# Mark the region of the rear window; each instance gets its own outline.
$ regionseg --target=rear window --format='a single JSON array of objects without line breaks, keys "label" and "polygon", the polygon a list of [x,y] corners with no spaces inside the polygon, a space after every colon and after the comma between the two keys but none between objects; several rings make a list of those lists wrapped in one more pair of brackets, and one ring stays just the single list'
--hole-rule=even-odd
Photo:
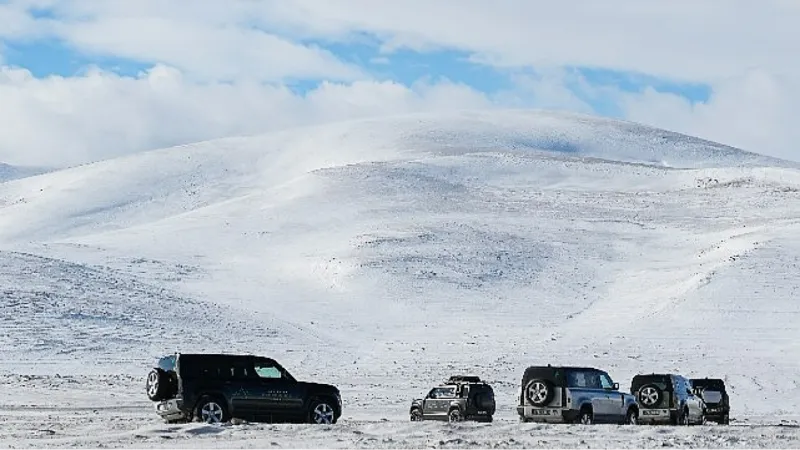
[{"label": "rear window", "polygon": [[632,382],[631,389],[631,393],[636,393],[643,385],[652,384],[665,391],[672,391],[672,383],[670,377],[667,375],[645,375],[643,376],[635,376]]},{"label": "rear window", "polygon": [[176,358],[174,354],[170,356],[162,357],[158,362],[158,368],[159,368],[165,371],[170,372],[175,370],[175,364]]},{"label": "rear window", "polygon": [[183,355],[181,358],[181,373],[184,378],[197,378],[223,380],[252,378],[257,376],[253,369],[252,364],[247,357],[242,357],[223,355]]}]

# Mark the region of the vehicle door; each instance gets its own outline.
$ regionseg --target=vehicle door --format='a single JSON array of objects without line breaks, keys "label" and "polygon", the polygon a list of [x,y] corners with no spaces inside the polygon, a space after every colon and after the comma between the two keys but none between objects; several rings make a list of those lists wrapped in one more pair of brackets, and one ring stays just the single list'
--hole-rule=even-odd
[{"label": "vehicle door", "polygon": [[304,388],[294,380],[287,377],[279,364],[272,359],[260,357],[253,357],[253,369],[257,382],[259,394],[258,404],[261,415],[270,416],[291,416],[303,413],[305,395]]},{"label": "vehicle door", "polygon": [[573,407],[577,408],[587,402],[591,404],[595,422],[604,422],[609,420],[607,416],[611,415],[609,396],[607,392],[602,388],[602,383],[598,372],[594,370],[570,370],[567,375],[567,382],[570,389],[573,403]]},{"label": "vehicle door", "polygon": [[433,389],[432,389],[423,401],[423,414],[425,418],[444,420],[446,420],[449,409],[449,406],[455,398],[456,394],[456,390],[455,387],[438,387]]},{"label": "vehicle door", "polygon": [[698,423],[702,418],[705,405],[699,393],[696,393],[690,380],[686,378],[683,378],[683,382],[687,395],[687,405],[689,406],[690,416],[690,422]]},{"label": "vehicle door", "polygon": [[231,401],[233,409],[232,413],[239,417],[247,418],[258,416],[260,411],[260,385],[253,369],[251,357],[224,357],[218,366],[220,378],[224,378]]},{"label": "vehicle door", "polygon": [[605,393],[605,398],[602,400],[605,402],[604,413],[608,415],[607,421],[620,422],[624,420],[627,412],[624,395],[619,390],[619,385],[613,382],[613,381],[608,374],[604,372],[600,372],[599,375],[601,387]]}]

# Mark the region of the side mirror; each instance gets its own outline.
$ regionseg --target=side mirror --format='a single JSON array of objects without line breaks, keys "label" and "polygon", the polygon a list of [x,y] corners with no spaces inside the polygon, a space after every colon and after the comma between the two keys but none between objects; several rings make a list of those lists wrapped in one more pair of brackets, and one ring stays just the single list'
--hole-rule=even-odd
[{"label": "side mirror", "polygon": [[618,385],[620,384],[616,382],[614,383],[613,384],[613,389],[615,390],[619,390],[620,385]]}]

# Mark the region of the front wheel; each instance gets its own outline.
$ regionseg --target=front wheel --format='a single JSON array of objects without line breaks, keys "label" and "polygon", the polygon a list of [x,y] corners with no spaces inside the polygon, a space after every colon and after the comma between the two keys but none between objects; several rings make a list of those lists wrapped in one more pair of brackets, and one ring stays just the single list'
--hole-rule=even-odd
[{"label": "front wheel", "polygon": [[630,425],[637,425],[638,423],[638,411],[634,408],[630,408],[627,413],[626,416],[625,420],[625,424]]},{"label": "front wheel", "polygon": [[336,423],[335,410],[329,402],[322,400],[317,400],[312,402],[309,413],[309,419],[310,423],[319,424],[327,424],[327,425]]}]

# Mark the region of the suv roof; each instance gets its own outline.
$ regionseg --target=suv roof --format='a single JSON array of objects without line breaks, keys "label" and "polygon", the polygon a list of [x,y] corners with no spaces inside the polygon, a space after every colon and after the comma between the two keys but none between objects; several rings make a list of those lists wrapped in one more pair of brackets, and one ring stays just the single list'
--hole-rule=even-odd
[{"label": "suv roof", "polygon": [[633,377],[633,379],[638,381],[641,380],[653,380],[666,381],[670,379],[674,376],[678,376],[680,375],[665,373],[652,373],[650,374],[638,374]]},{"label": "suv roof", "polygon": [[561,385],[565,383],[565,373],[568,371],[593,371],[606,373],[603,370],[592,367],[568,366],[556,366],[549,365],[545,366],[529,366],[524,372],[522,380],[522,384],[525,385],[532,379],[537,378],[547,380],[556,384]]},{"label": "suv roof", "polygon": [[456,375],[451,377],[442,384],[448,385],[452,384],[469,383],[485,383],[477,376],[468,376]]},{"label": "suv roof", "polygon": [[724,380],[720,379],[710,378],[691,378],[692,385],[696,387],[711,388],[716,390],[725,391],[725,385]]}]

